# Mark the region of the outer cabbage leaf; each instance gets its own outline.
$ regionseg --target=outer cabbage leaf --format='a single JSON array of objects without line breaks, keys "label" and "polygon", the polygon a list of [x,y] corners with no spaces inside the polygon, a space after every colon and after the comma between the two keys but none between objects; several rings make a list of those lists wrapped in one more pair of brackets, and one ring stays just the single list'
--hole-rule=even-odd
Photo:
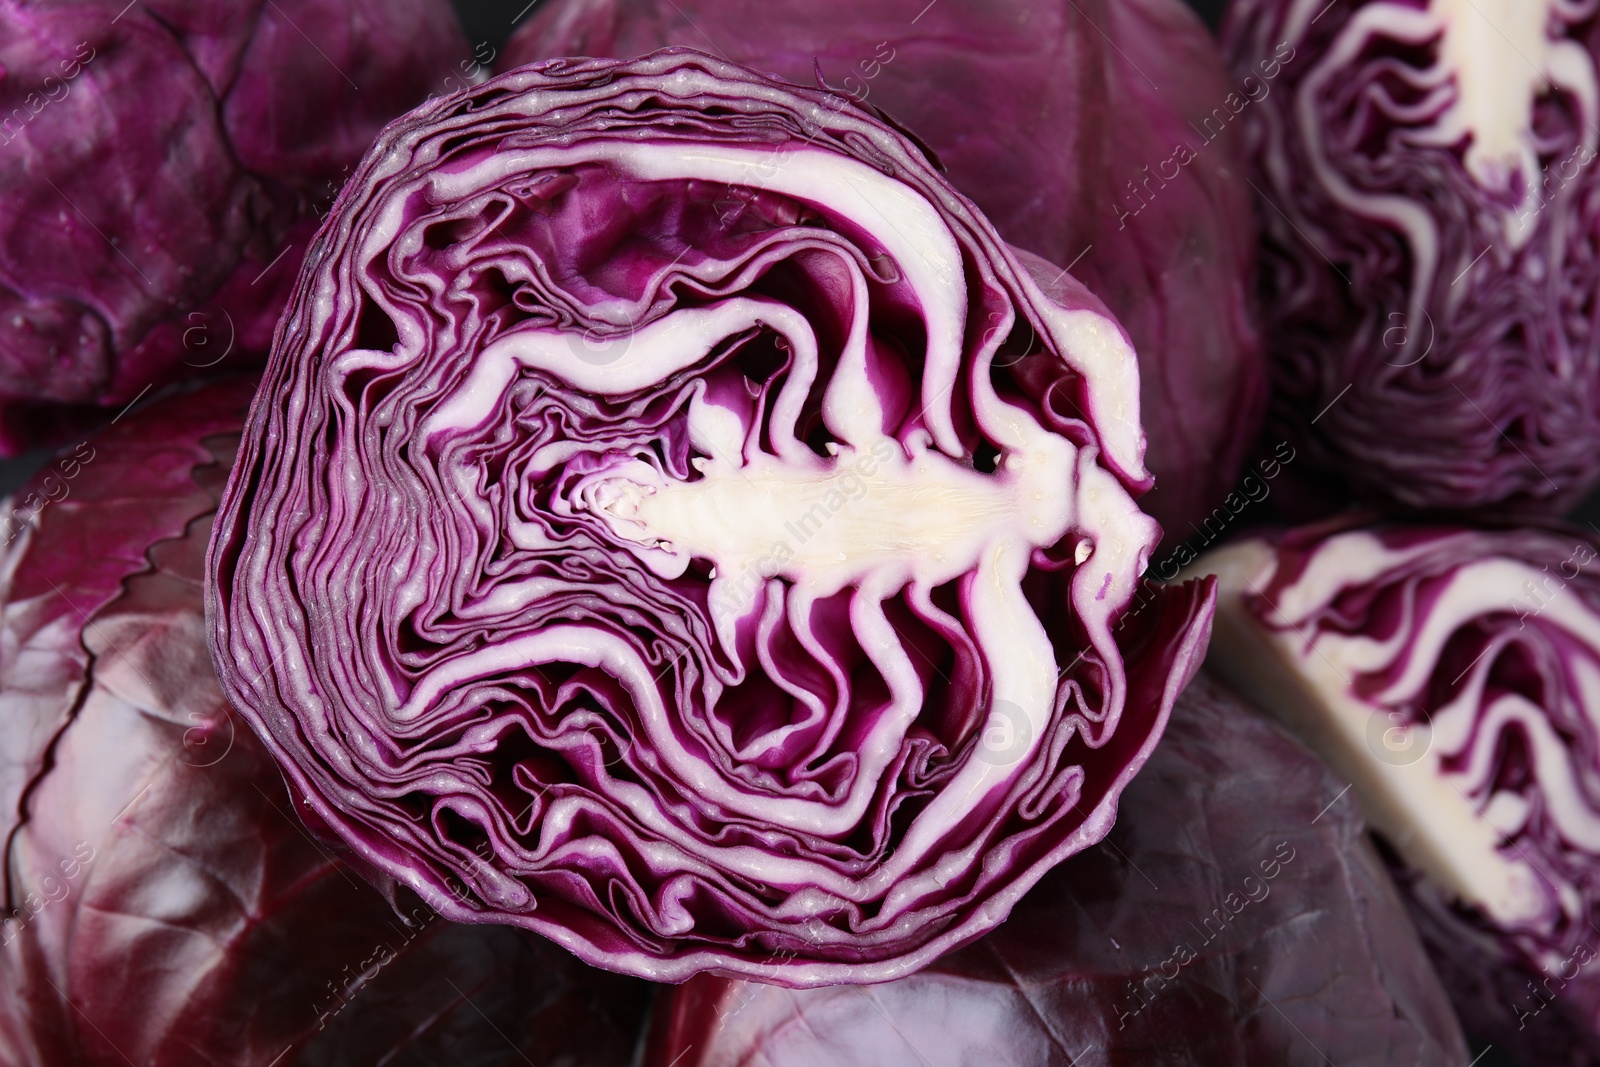
[{"label": "outer cabbage leaf", "polygon": [[839,0],[549,0],[513,36],[501,58],[502,68],[568,54],[625,58],[669,44],[692,47],[805,84],[820,77],[840,95],[881,108],[936,151],[954,185],[973,199],[1006,240],[1065,266],[1112,309],[1132,340],[1140,362],[1142,408],[1160,415],[1146,424],[1156,488],[1140,505],[1180,538],[1231,490],[1266,406],[1266,371],[1251,299],[1256,233],[1248,186],[1241,183],[1244,144],[1230,121],[1204,125],[1232,90],[1211,35],[1180,0],[1024,0],[999,7],[983,0],[892,0],[864,6]]},{"label": "outer cabbage leaf", "polygon": [[1322,474],[1382,506],[1562,514],[1600,482],[1593,456],[1600,441],[1600,321],[1596,151],[1600,144],[1600,88],[1596,82],[1597,5],[1589,0],[1356,0],[1327,8],[1316,0],[1234,0],[1223,36],[1236,76],[1271,92],[1245,113],[1264,223],[1263,300],[1275,399],[1272,420]]},{"label": "outer cabbage leaf", "polygon": [[384,123],[445,85],[469,52],[447,0],[145,0],[130,7],[116,0],[3,0],[0,4],[0,452],[11,453],[97,421],[93,406],[124,406],[152,386],[210,368],[247,366],[267,350],[302,256],[335,191]]},{"label": "outer cabbage leaf", "polygon": [[1142,1067],[1359,1064],[1365,1067],[1459,1066],[1468,1060],[1460,1029],[1384,868],[1365,837],[1359,811],[1321,763],[1204,673],[1180,697],[1163,743],[1123,796],[1121,816],[1105,842],[1057,867],[1018,904],[1007,924],[914,976],[876,986],[793,991],[705,975],[672,990],[659,1002],[645,1067],[719,1067],[758,1063],[768,1067],[971,1067],[999,1062],[1022,1067]]},{"label": "outer cabbage leaf", "polygon": [[6,550],[0,567],[0,785],[4,785],[5,912],[0,924],[0,1062],[34,1065],[298,1065],[359,1063],[500,1065],[525,1062],[622,1065],[628,1061],[646,997],[641,984],[584,968],[564,953],[509,929],[450,925],[410,898],[397,910],[302,826],[270,756],[226,708],[205,645],[201,585],[211,521],[254,384],[246,379],[175,398],[129,416],[90,444],[88,459],[42,476],[67,487]]},{"label": "outer cabbage leaf", "polygon": [[1351,526],[1348,522],[1243,542],[1203,558],[1195,568],[1219,573],[1224,592],[1212,662],[1281,715],[1352,783],[1374,826],[1392,846],[1421,928],[1470,1032],[1539,1064],[1590,1064],[1600,1056],[1600,834],[1600,578],[1593,563],[1600,551],[1592,534],[1554,526],[1490,531],[1438,526]]},{"label": "outer cabbage leaf", "polygon": [[632,62],[571,61],[517,71],[417,111],[388,129],[344,193],[285,319],[213,537],[208,617],[223,687],[280,760],[298,795],[370,864],[452,919],[507,922],[551,936],[591,963],[671,982],[714,967],[790,984],[877,980],[905,973],[992,927],[1049,867],[1102,837],[1204,648],[1211,596],[1203,582],[1160,592],[1132,626],[1118,627],[1159,531],[1133,500],[1150,482],[1142,466],[1136,363],[1116,320],[1067,273],[1008,247],[905,137],[862,110],[685,49]]}]

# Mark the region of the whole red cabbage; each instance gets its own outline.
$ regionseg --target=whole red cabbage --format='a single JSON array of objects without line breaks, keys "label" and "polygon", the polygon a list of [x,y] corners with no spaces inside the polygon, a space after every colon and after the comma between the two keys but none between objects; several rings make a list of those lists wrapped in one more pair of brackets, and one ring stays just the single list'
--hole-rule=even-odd
[{"label": "whole red cabbage", "polygon": [[1161,414],[1146,423],[1156,488],[1140,505],[1181,540],[1231,489],[1260,424],[1266,397],[1265,367],[1251,299],[1256,235],[1241,139],[1229,111],[1220,125],[1211,116],[1234,92],[1211,36],[1181,0],[1015,0],[999,6],[986,0],[881,0],[868,5],[836,0],[548,0],[513,36],[500,58],[501,69],[560,55],[627,57],[667,45],[689,46],[805,84],[821,77],[838,95],[883,109],[936,152],[953,184],[975,202],[1006,240],[1064,266],[1106,303],[1128,332],[1140,361],[1142,410]]},{"label": "whole red cabbage", "polygon": [[1233,0],[1223,37],[1236,76],[1262,98],[1244,113],[1264,225],[1263,300],[1274,387],[1276,426],[1325,476],[1384,507],[1561,515],[1600,482],[1600,343],[1600,172],[1592,165],[1600,145],[1600,21],[1594,0],[1343,0]]},{"label": "whole red cabbage", "polygon": [[559,950],[506,928],[448,924],[412,897],[385,901],[326,844],[309,836],[271,758],[224,702],[206,650],[201,589],[205,545],[254,382],[243,379],[164,401],[134,414],[53,464],[23,492],[48,501],[0,554],[0,828],[4,854],[0,947],[0,1062],[34,1067],[404,1065],[506,1066],[531,1062],[618,1067],[628,1062],[646,999],[642,984],[587,969]]},{"label": "whole red cabbage", "polygon": [[998,1063],[1016,1067],[1214,1067],[1231,1064],[1462,1067],[1468,1060],[1459,1025],[1352,802],[1336,803],[1343,787],[1321,763],[1204,673],[1180,697],[1163,743],[1123,796],[1119,821],[1103,844],[1061,864],[1023,899],[1003,926],[914,976],[879,985],[795,991],[704,974],[664,994],[657,1004],[644,1067],[946,1067]]},{"label": "whole red cabbage", "polygon": [[321,214],[382,125],[445,84],[471,57],[448,0],[0,0],[0,453],[12,453],[95,421],[94,406],[122,407],[153,385],[218,366],[243,366],[264,352]]},{"label": "whole red cabbage", "polygon": [[373,866],[452,919],[506,922],[549,935],[591,963],[672,982],[714,968],[801,986],[899,976],[991,928],[1047,869],[1102,837],[1204,647],[1212,606],[1204,582],[1160,591],[1135,625],[1116,629],[1160,532],[1133,500],[1145,488],[1136,361],[1116,320],[1066,272],[1008,247],[905,136],[850,104],[685,49],[627,62],[569,61],[522,69],[418,110],[384,133],[338,202],[284,321],[213,536],[207,616],[223,687],[278,758],[302,802]]},{"label": "whole red cabbage", "polygon": [[1350,782],[1375,827],[1392,846],[1419,924],[1470,1033],[1537,1064],[1589,1064],[1600,1052],[1600,704],[1600,540],[1590,531],[1557,526],[1497,529],[1343,522],[1248,540],[1203,558],[1195,569],[1217,571],[1222,588],[1212,663],[1296,728]]}]

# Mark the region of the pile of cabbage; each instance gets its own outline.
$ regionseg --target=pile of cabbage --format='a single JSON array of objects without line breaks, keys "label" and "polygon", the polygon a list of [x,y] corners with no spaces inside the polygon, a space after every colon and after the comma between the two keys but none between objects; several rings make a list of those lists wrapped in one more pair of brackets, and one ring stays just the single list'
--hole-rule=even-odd
[{"label": "pile of cabbage", "polygon": [[1180,0],[887,0],[879,5],[701,0],[547,0],[477,43],[444,1],[0,0],[0,451],[62,446],[6,501],[0,575],[0,1060],[22,1064],[1080,1064],[1161,1063],[1600,1064],[1600,533],[1557,520],[1600,481],[1592,225],[1600,1],[1233,0],[1217,40]]}]

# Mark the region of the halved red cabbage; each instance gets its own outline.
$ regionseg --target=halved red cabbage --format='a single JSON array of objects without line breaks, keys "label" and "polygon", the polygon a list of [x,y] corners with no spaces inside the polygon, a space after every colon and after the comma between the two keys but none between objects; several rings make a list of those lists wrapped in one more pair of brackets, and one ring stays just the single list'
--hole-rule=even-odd
[{"label": "halved red cabbage", "polygon": [[4,844],[4,912],[0,914],[0,1062],[37,1067],[149,1065],[259,1067],[392,1063],[624,1065],[629,1062],[648,991],[642,984],[585,968],[565,954],[508,928],[448,924],[412,898],[386,901],[303,827],[274,763],[222,698],[205,646],[201,588],[205,545],[254,382],[242,379],[171,399],[128,416],[29,485],[51,500],[0,556],[0,821]]},{"label": "halved red cabbage", "polygon": [[470,53],[447,0],[77,0],[73,3],[0,0],[0,453],[11,454],[96,421],[94,406],[121,406],[171,378],[259,364],[320,218],[382,124],[439,90]]},{"label": "halved red cabbage", "polygon": [[883,109],[936,152],[953,184],[976,203],[1006,240],[1064,266],[1106,303],[1128,332],[1138,357],[1143,411],[1161,413],[1147,422],[1150,467],[1157,485],[1140,506],[1181,541],[1228,494],[1262,422],[1266,398],[1266,372],[1253,301],[1256,233],[1240,135],[1230,120],[1217,124],[1210,110],[1231,97],[1227,74],[1213,38],[1181,0],[944,0],[879,0],[867,5],[845,0],[547,0],[512,37],[500,56],[501,69],[562,55],[626,58],[668,45],[690,46],[807,85],[821,77],[837,96]]},{"label": "halved red cabbage", "polygon": [[1234,0],[1222,34],[1236,77],[1262,97],[1240,116],[1250,134],[1265,233],[1262,293],[1276,401],[1272,422],[1324,473],[1379,504],[1457,511],[1472,509],[1562,514],[1600,482],[1600,237],[1600,173],[1592,166],[1600,143],[1600,87],[1595,76],[1600,24],[1593,0]]},{"label": "halved red cabbage", "polygon": [[1390,524],[1356,528],[1343,523],[1245,541],[1202,558],[1194,569],[1218,574],[1222,590],[1211,662],[1242,689],[1284,716],[1353,786],[1372,823],[1395,849],[1424,934],[1470,1031],[1501,1048],[1519,1050],[1533,1063],[1590,1063],[1600,1054],[1600,904],[1600,572],[1593,533],[1558,526],[1497,530]]},{"label": "halved red cabbage", "polygon": [[880,985],[795,991],[703,974],[659,998],[644,1067],[946,1067],[998,1063],[1014,1067],[1214,1067],[1225,1064],[1462,1067],[1468,1059],[1460,1028],[1353,803],[1334,804],[1344,784],[1254,710],[1202,673],[1179,699],[1163,742],[1123,795],[1119,820],[1103,844],[1062,863],[1023,899],[1003,926],[916,975]]},{"label": "halved red cabbage", "polygon": [[1137,624],[1116,630],[1159,531],[1133,502],[1145,487],[1136,362],[1116,320],[1065,272],[1009,248],[906,138],[862,110],[700,54],[672,49],[634,62],[564,61],[518,71],[423,108],[387,130],[343,194],[285,319],[213,537],[208,616],[223,686],[281,762],[303,803],[375,867],[452,919],[511,923],[548,935],[594,964],[673,982],[712,967],[796,986],[902,975],[992,927],[1048,868],[1105,835],[1120,791],[1146,758],[1208,635],[1212,593],[1204,582],[1163,591]]}]

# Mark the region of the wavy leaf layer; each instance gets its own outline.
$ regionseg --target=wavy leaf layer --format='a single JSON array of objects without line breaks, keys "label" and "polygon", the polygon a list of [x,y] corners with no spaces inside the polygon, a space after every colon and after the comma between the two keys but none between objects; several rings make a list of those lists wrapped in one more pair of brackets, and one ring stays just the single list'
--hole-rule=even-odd
[{"label": "wavy leaf layer", "polygon": [[840,96],[881,109],[935,151],[953,184],[973,199],[1007,241],[1063,265],[1107,304],[1127,331],[1139,358],[1142,409],[1161,414],[1147,424],[1156,488],[1140,505],[1180,538],[1230,491],[1260,424],[1266,397],[1264,363],[1251,299],[1256,235],[1248,187],[1240,183],[1244,145],[1231,120],[1205,125],[1231,90],[1213,39],[1180,0],[1026,0],[999,7],[981,0],[893,0],[869,5],[767,0],[555,0],[541,5],[506,45],[500,69],[561,56],[629,57],[669,45],[693,47],[804,84],[820,78]]},{"label": "wavy leaf layer", "polygon": [[1204,673],[1181,696],[1163,742],[1122,798],[1120,817],[1104,843],[1060,865],[1034,888],[999,929],[914,976],[875,986],[795,991],[705,975],[668,992],[659,1003],[645,1067],[855,1067],[964,1067],[1001,1062],[1022,1067],[1197,1067],[1227,1064],[1412,1066],[1466,1063],[1461,1032],[1390,880],[1365,837],[1359,811],[1323,765]]}]

